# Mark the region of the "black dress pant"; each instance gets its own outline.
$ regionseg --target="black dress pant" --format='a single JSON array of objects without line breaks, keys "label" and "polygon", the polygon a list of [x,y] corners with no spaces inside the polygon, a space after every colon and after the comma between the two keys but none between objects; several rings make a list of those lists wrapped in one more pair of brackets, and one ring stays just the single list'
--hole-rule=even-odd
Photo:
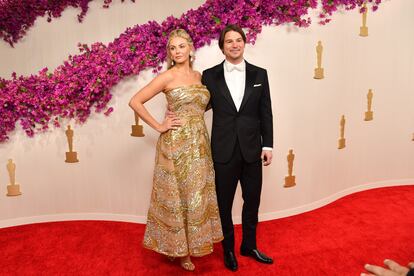
[{"label": "black dress pant", "polygon": [[226,163],[214,163],[217,196],[224,238],[222,243],[224,251],[234,251],[234,230],[232,216],[232,209],[234,197],[238,182],[240,181],[243,201],[242,218],[242,226],[243,234],[241,247],[248,249],[256,249],[256,229],[258,221],[258,211],[260,203],[260,198],[262,183],[262,164],[260,158],[255,162],[249,164],[244,160],[240,148],[238,141],[236,143],[231,160]]}]

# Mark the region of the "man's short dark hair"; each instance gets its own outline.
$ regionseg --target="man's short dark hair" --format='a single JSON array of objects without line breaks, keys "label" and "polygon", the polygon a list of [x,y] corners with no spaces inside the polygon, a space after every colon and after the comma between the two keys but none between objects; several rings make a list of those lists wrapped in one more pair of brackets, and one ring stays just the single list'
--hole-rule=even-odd
[{"label": "man's short dark hair", "polygon": [[240,34],[245,44],[246,42],[246,36],[243,30],[239,26],[235,25],[227,25],[221,32],[219,39],[219,46],[222,51],[223,49],[224,43],[224,39],[227,32],[232,31],[234,31]]}]

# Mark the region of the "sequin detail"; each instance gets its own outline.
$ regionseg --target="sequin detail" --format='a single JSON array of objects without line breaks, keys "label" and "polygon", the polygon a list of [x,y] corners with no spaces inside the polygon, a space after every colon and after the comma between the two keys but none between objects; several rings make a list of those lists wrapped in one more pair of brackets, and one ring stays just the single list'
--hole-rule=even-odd
[{"label": "sequin detail", "polygon": [[215,189],[213,164],[211,156],[210,142],[204,119],[204,114],[210,95],[205,86],[201,85],[191,85],[174,88],[165,92],[167,100],[172,109],[184,124],[176,130],[170,130],[160,135],[157,144],[153,186],[146,229],[143,242],[143,246],[165,255],[177,257],[190,255],[195,256],[203,256],[213,252],[213,243],[221,241],[223,237],[220,220]]}]

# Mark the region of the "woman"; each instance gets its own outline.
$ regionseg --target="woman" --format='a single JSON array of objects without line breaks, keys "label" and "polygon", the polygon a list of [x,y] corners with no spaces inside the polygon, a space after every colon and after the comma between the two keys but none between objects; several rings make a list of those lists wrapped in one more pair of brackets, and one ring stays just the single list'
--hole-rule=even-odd
[{"label": "woman", "polygon": [[[223,238],[216,197],[213,165],[211,157],[210,143],[204,120],[204,112],[209,101],[210,95],[206,87],[201,84],[201,74],[192,69],[193,55],[193,43],[187,32],[181,29],[170,32],[167,47],[167,54],[168,70],[159,75],[132,97],[129,105],[145,122],[161,134],[157,143],[156,160],[151,199],[143,245],[148,248],[172,258],[179,257],[181,266],[186,270],[193,271],[195,267],[191,260],[190,256],[203,256],[213,252],[213,243],[221,241]],[[161,91],[165,93],[170,108],[176,116],[169,116],[161,123],[157,122],[146,109],[143,104]]]}]

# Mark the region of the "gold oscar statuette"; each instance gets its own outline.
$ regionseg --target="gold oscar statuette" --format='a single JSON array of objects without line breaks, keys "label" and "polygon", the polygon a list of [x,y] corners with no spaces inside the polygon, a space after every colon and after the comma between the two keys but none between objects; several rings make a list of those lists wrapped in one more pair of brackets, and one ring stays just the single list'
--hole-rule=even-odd
[{"label": "gold oscar statuette", "polygon": [[314,79],[323,79],[324,77],[324,69],[321,67],[322,63],[322,57],[323,49],[322,42],[320,41],[318,41],[318,43],[316,47],[317,59],[317,68],[314,69]]},{"label": "gold oscar statuette", "polygon": [[73,149],[73,140],[74,132],[71,128],[69,124],[65,133],[66,135],[69,148],[69,152],[66,152],[66,158],[65,162],[68,163],[76,163],[80,161],[77,158],[77,152],[74,152]]},{"label": "gold oscar statuette", "polygon": [[130,135],[134,137],[142,137],[146,135],[143,132],[143,126],[141,125],[139,125],[139,117],[137,113],[135,112],[134,111],[135,117],[135,125],[132,125],[132,131]]},{"label": "gold oscar statuette", "polygon": [[370,121],[373,120],[372,102],[373,95],[372,90],[373,89],[369,89],[369,91],[367,95],[367,111],[365,112],[365,116],[364,120],[366,121]]},{"label": "gold oscar statuette", "polygon": [[366,6],[366,4],[365,2],[363,6],[364,12],[362,14],[362,26],[360,28],[360,34],[358,34],[362,37],[367,37],[368,35],[368,27],[366,25],[367,18],[367,14],[368,10]]},{"label": "gold oscar statuette", "polygon": [[345,117],[343,114],[340,121],[340,137],[338,141],[338,149],[342,149],[346,147],[344,135],[345,130],[345,126],[346,120],[345,122]]},{"label": "gold oscar statuette", "polygon": [[20,191],[20,185],[16,183],[15,178],[15,174],[16,166],[12,159],[9,159],[7,164],[6,166],[9,176],[9,183],[7,186],[7,196],[18,196],[22,194]]},{"label": "gold oscar statuette", "polygon": [[293,163],[295,156],[295,154],[293,154],[293,150],[291,148],[287,156],[288,170],[288,174],[285,178],[285,183],[284,187],[286,188],[295,186],[296,184],[294,175],[292,175],[293,171]]}]

